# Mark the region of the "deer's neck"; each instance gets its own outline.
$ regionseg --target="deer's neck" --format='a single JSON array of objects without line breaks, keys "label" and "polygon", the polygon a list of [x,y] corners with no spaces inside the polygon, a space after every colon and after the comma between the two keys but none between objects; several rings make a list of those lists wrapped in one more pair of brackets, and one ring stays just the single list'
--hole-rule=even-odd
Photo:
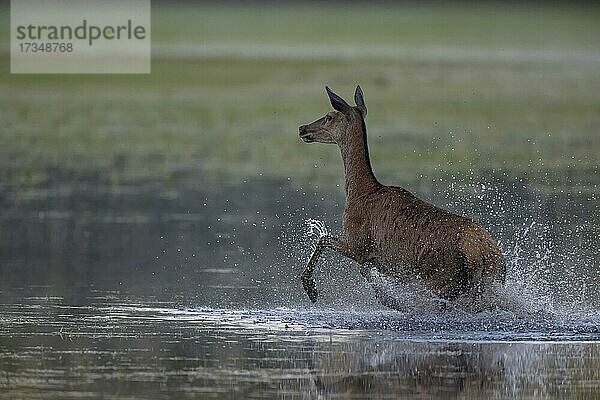
[{"label": "deer's neck", "polygon": [[361,121],[354,124],[350,129],[359,131],[357,132],[348,132],[348,136],[349,140],[340,145],[341,153],[344,165],[345,175],[345,189],[347,202],[360,197],[373,191],[380,185],[373,173],[370,161],[367,142],[365,121],[361,119]]}]

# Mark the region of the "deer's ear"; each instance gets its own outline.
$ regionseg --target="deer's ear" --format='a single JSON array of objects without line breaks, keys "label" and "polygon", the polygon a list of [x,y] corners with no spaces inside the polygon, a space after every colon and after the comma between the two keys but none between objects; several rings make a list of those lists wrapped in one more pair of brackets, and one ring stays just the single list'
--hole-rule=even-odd
[{"label": "deer's ear", "polygon": [[357,106],[362,115],[364,119],[365,118],[367,114],[367,108],[364,99],[363,92],[359,84],[356,88],[354,97],[356,106]]},{"label": "deer's ear", "polygon": [[351,109],[351,106],[346,103],[346,101],[332,91],[331,90],[328,86],[325,86],[326,90],[332,106],[335,110],[339,111],[346,115],[350,113]]}]

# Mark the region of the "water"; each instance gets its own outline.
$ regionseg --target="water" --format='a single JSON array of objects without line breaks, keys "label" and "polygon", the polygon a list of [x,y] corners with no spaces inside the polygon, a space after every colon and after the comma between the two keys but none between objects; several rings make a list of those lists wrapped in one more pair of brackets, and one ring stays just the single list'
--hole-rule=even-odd
[{"label": "water", "polygon": [[2,362],[0,384],[5,393],[24,398],[77,398],[103,396],[107,398],[182,398],[186,397],[217,398],[256,398],[260,397],[315,398],[319,396],[381,397],[458,396],[473,398],[504,398],[513,396],[571,398],[587,398],[598,393],[600,355],[598,317],[575,318],[559,321],[541,319],[527,320],[512,316],[420,316],[380,310],[371,312],[282,308],[254,310],[201,308],[178,308],[171,304],[146,298],[125,298],[118,292],[97,292],[88,298],[88,305],[68,305],[63,298],[35,296],[32,290],[22,295],[20,304],[4,305],[0,331]]},{"label": "water", "polygon": [[401,312],[382,309],[352,263],[328,252],[314,275],[321,292],[318,304],[310,304],[297,279],[319,234],[337,231],[343,203],[340,194],[296,187],[287,181],[258,180],[223,186],[183,184],[175,189],[156,184],[135,187],[59,186],[46,190],[1,193],[4,210],[0,223],[0,398],[288,398],[452,398],[592,398],[600,396],[600,302],[598,292],[598,202],[593,192],[545,193],[525,184],[490,180],[484,188],[455,182],[447,192],[438,187],[418,186],[419,193],[430,200],[479,219],[498,238],[509,262],[508,282],[498,308],[474,315],[452,307],[442,311],[429,298],[411,289],[397,288],[396,296],[408,305]]}]

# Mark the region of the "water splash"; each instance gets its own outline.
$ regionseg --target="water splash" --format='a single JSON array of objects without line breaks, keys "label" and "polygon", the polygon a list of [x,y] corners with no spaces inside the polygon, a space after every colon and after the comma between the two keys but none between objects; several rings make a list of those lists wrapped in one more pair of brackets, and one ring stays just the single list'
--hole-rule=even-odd
[{"label": "water splash", "polygon": [[[472,217],[486,227],[498,241],[507,262],[507,282],[503,288],[498,288],[496,301],[498,307],[520,314],[535,313],[547,313],[562,317],[571,313],[586,314],[598,313],[599,299],[594,293],[600,274],[597,258],[597,225],[594,219],[593,208],[586,205],[592,199],[568,194],[542,192],[522,180],[515,181],[502,177],[497,177],[483,185],[454,178],[448,189],[440,194],[441,201],[446,208]],[[574,213],[565,211],[561,205],[581,210]]]},{"label": "water splash", "polygon": [[414,314],[420,313],[433,314],[442,312],[453,306],[448,301],[437,296],[429,289],[417,278],[405,278],[400,282],[381,274],[374,268],[371,271],[372,280],[371,284],[373,289],[377,294],[377,298],[384,298],[387,305],[397,311],[405,313]]},{"label": "water splash", "polygon": [[[412,314],[431,314],[448,313],[448,311],[478,313],[482,312],[507,313],[519,318],[541,317],[545,319],[563,318],[573,313],[584,315],[594,314],[587,306],[584,290],[578,290],[582,283],[564,276],[560,281],[556,276],[555,250],[550,242],[544,239],[548,236],[548,227],[527,217],[523,224],[515,229],[511,246],[505,246],[504,254],[507,262],[507,277],[506,284],[493,287],[490,292],[475,304],[470,296],[449,302],[437,296],[423,285],[417,278],[397,280],[378,273],[376,269],[371,270],[373,278],[367,289],[373,296],[386,298],[388,304],[392,304],[396,311]],[[318,238],[330,234],[324,222],[315,219],[306,219],[306,238]],[[343,278],[337,279],[333,277],[326,285],[331,286],[339,284],[347,285],[347,280]],[[326,257],[321,263],[331,262]],[[352,304],[352,299],[348,299],[347,304]],[[565,286],[561,288],[557,291],[557,285]]]},{"label": "water splash", "polygon": [[530,222],[526,219],[525,224],[521,229],[516,231],[512,249],[505,254],[507,265],[507,277],[505,286],[497,289],[498,307],[520,314],[527,313],[546,313],[553,314],[557,311],[554,299],[552,295],[551,285],[547,278],[550,273],[549,268],[551,264],[552,248],[546,243],[537,240],[533,236],[542,236],[547,229],[534,221]]},{"label": "water splash", "polygon": [[320,238],[329,235],[329,232],[324,222],[316,219],[309,218],[304,221],[307,227],[307,236],[312,237],[317,236],[315,237]]}]

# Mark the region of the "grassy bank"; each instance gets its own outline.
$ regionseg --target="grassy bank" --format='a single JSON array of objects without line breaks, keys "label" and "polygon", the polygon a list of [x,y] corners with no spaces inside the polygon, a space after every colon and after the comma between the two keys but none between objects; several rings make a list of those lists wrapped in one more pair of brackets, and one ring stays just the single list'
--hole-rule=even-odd
[{"label": "grassy bank", "polygon": [[113,183],[133,183],[145,180],[169,180],[195,173],[238,180],[259,175],[315,181],[333,181],[341,177],[341,163],[335,146],[305,145],[297,139],[297,125],[311,121],[330,109],[322,85],[328,84],[349,99],[356,82],[361,84],[367,97],[369,138],[375,172],[386,182],[402,182],[429,176],[480,174],[492,170],[550,185],[598,185],[600,158],[600,49],[595,40],[600,34],[596,23],[599,10],[544,8],[528,9],[491,6],[369,7],[303,9],[266,7],[156,7],[153,12],[153,41],[155,52],[150,76],[123,75],[10,75],[8,55],[0,59],[0,177],[10,187],[27,187],[51,184],[58,180],[96,180]]}]

